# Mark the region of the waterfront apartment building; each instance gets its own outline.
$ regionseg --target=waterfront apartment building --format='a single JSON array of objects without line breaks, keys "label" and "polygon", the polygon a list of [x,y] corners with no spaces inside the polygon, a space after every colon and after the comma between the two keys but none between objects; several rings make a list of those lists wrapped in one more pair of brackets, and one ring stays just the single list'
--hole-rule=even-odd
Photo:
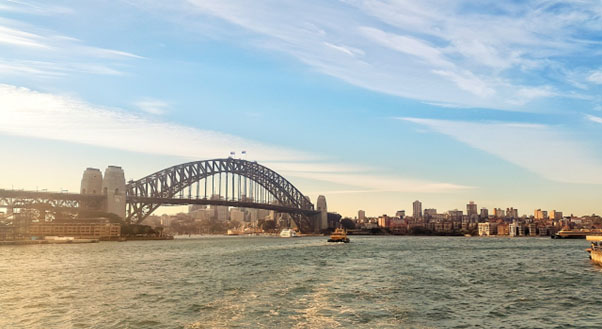
[{"label": "waterfront apartment building", "polygon": [[528,223],[526,226],[525,231],[525,235],[532,236],[537,236],[537,225],[534,223]]},{"label": "waterfront apartment building", "polygon": [[391,218],[385,214],[383,214],[383,215],[379,217],[377,223],[378,223],[378,227],[385,228],[391,227],[390,226],[390,224]]},{"label": "waterfront apartment building", "polygon": [[534,218],[537,220],[541,220],[548,219],[548,212],[540,209],[536,209],[534,212]]},{"label": "waterfront apartment building", "polygon": [[424,210],[424,218],[430,220],[435,218],[437,214],[437,210],[433,208],[428,208]]},{"label": "waterfront apartment building", "polygon": [[525,234],[525,228],[523,224],[519,222],[515,221],[513,223],[509,225],[509,235],[512,237],[520,236],[524,236]]},{"label": "waterfront apartment building", "polygon": [[496,227],[497,229],[497,224],[495,223],[485,222],[483,223],[478,223],[478,232],[479,236],[491,236],[496,234],[497,232]]},{"label": "waterfront apartment building", "polygon": [[413,216],[415,219],[422,218],[422,203],[418,200],[417,200],[413,202]]},{"label": "waterfront apartment building", "polygon": [[448,213],[450,220],[455,221],[462,221],[463,216],[463,212],[460,210],[455,209],[453,210],[448,211]]},{"label": "waterfront apartment building", "polygon": [[502,222],[503,223],[497,223],[497,228],[496,226],[497,231],[497,235],[509,235],[509,233],[510,225]]},{"label": "waterfront apartment building", "polygon": [[32,223],[29,225],[28,232],[30,236],[40,237],[51,236],[67,236],[77,238],[90,239],[116,238],[120,237],[121,229],[121,224],[111,223],[104,221],[78,221],[76,222],[62,222],[40,223]]}]

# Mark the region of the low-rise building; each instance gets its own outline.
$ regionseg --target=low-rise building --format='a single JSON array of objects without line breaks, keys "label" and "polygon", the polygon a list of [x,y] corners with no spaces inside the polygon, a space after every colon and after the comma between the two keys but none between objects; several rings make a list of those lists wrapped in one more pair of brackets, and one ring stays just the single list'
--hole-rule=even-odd
[{"label": "low-rise building", "polygon": [[525,234],[525,232],[523,224],[517,221],[514,221],[513,223],[509,225],[509,234],[511,237],[524,236]]},{"label": "low-rise building", "polygon": [[77,238],[95,239],[108,238],[118,238],[121,234],[121,225],[119,224],[100,221],[96,222],[90,221],[79,221],[75,222],[60,222],[38,223],[33,223],[29,226],[28,231],[29,235],[37,237],[52,236],[67,236]]},{"label": "low-rise building", "polygon": [[462,221],[463,217],[463,212],[460,210],[455,209],[453,210],[448,211],[448,213],[450,220],[455,221]]},{"label": "low-rise building", "polygon": [[479,236],[488,236],[495,235],[497,232],[496,227],[497,229],[497,223],[485,222],[483,223],[478,223],[478,232]]},{"label": "low-rise building", "polygon": [[534,223],[528,223],[526,226],[526,230],[528,230],[528,236],[537,236],[537,225]]},{"label": "low-rise building", "polygon": [[497,224],[497,235],[505,236],[509,235],[509,225],[505,223],[502,222]]},{"label": "low-rise building", "polygon": [[378,226],[382,228],[388,228],[390,227],[390,223],[391,219],[390,217],[386,215],[383,215],[378,218]]}]

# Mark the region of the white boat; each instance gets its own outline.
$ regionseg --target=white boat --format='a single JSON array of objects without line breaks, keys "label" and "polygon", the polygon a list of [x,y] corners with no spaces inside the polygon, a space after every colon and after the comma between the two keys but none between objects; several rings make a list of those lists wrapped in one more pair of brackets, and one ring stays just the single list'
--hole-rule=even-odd
[{"label": "white boat", "polygon": [[291,229],[283,229],[280,233],[280,237],[297,237],[297,235],[295,231]]},{"label": "white boat", "polygon": [[74,237],[60,236],[47,236],[46,235],[45,240],[50,241],[58,241],[71,242],[75,240],[75,238]]}]

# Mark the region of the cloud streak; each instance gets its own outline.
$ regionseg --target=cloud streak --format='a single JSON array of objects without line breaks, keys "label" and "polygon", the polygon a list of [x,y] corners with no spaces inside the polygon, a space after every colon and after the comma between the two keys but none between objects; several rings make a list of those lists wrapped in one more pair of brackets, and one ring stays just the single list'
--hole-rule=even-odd
[{"label": "cloud streak", "polygon": [[595,115],[591,115],[587,114],[589,115],[585,115],[586,119],[587,119],[593,122],[597,123],[602,124],[602,117],[594,116]]},{"label": "cloud streak", "polygon": [[126,60],[138,60],[146,58],[126,51],[90,46],[75,38],[40,29],[10,20],[0,20],[0,53],[4,50],[8,53],[18,51],[18,58],[8,59],[0,57],[0,78],[4,75],[19,75],[23,78],[60,78],[79,73],[99,75],[124,75],[121,69],[115,68],[116,64],[122,63]]},{"label": "cloud streak", "polygon": [[170,108],[169,104],[163,101],[155,99],[145,99],[135,102],[134,104],[137,108],[144,112],[156,115],[162,115],[166,113]]},{"label": "cloud streak", "polygon": [[[501,159],[526,169],[549,180],[566,183],[602,184],[602,162],[592,155],[591,151],[557,127],[537,124],[487,122],[474,122],[413,118],[406,117],[397,119],[429,128],[432,131],[446,135],[469,146],[493,155]],[[602,118],[587,116],[590,120],[595,121]]]},{"label": "cloud streak", "polygon": [[28,14],[43,15],[68,14],[72,14],[74,11],[70,8],[66,7],[43,4],[31,1],[24,1],[8,0],[0,4],[0,11],[13,12]]},{"label": "cloud streak", "polygon": [[[210,30],[212,38],[243,36],[258,47],[287,53],[317,70],[363,88],[432,103],[442,103],[465,107],[480,107],[511,110],[528,110],[526,106],[534,100],[555,97],[574,97],[570,92],[559,93],[555,90],[572,90],[587,80],[569,82],[571,56],[588,56],[595,62],[595,51],[599,41],[585,37],[602,32],[602,5],[596,2],[586,3],[569,2],[561,6],[533,0],[518,4],[497,3],[486,6],[467,1],[442,2],[438,1],[382,1],[348,0],[339,2],[258,0],[250,7],[246,1],[192,0],[172,4],[170,14],[178,9],[187,15],[177,24],[187,24],[192,28],[207,16],[216,17],[227,23],[222,26],[212,25],[211,29],[198,29],[200,33]],[[165,12],[165,6],[144,0],[134,0],[142,7]],[[591,83],[598,80],[595,73],[588,78]]]},{"label": "cloud streak", "polygon": [[294,176],[342,185],[373,189],[396,191],[445,192],[462,190],[469,187],[454,184],[405,179],[398,177],[385,177],[367,173],[371,168],[350,167],[330,162],[324,162],[325,158],[306,152],[266,144],[224,133],[194,128],[172,123],[157,121],[117,109],[110,109],[92,105],[70,97],[38,92],[10,85],[0,84],[0,116],[4,118],[0,122],[0,133],[91,145],[134,152],[175,156],[193,159],[221,158],[227,156],[230,150],[245,150],[257,160],[268,164],[273,169]]},{"label": "cloud streak", "polygon": [[50,49],[51,47],[44,43],[41,36],[4,26],[0,26],[0,43],[9,45],[13,46],[26,47],[46,49]]}]

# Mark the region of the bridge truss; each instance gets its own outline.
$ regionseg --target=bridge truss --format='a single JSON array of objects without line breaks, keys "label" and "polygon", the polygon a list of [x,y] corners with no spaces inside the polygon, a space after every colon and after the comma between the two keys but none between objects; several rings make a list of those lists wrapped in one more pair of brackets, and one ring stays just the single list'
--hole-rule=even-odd
[{"label": "bridge truss", "polygon": [[100,209],[104,201],[104,196],[95,196],[70,193],[46,192],[15,190],[8,190],[0,189],[0,208],[6,208],[8,213],[12,213],[14,209],[33,209],[45,212],[72,211],[83,206],[95,209]]},{"label": "bridge truss", "polygon": [[283,177],[274,171],[258,163],[240,159],[226,158],[191,162],[178,165],[156,172],[137,181],[131,181],[126,185],[127,204],[126,219],[131,222],[140,223],[161,205],[178,204],[196,204],[230,206],[246,208],[257,208],[289,213],[299,228],[303,230],[312,230],[313,224],[310,217],[316,214],[313,204],[293,185]]}]

